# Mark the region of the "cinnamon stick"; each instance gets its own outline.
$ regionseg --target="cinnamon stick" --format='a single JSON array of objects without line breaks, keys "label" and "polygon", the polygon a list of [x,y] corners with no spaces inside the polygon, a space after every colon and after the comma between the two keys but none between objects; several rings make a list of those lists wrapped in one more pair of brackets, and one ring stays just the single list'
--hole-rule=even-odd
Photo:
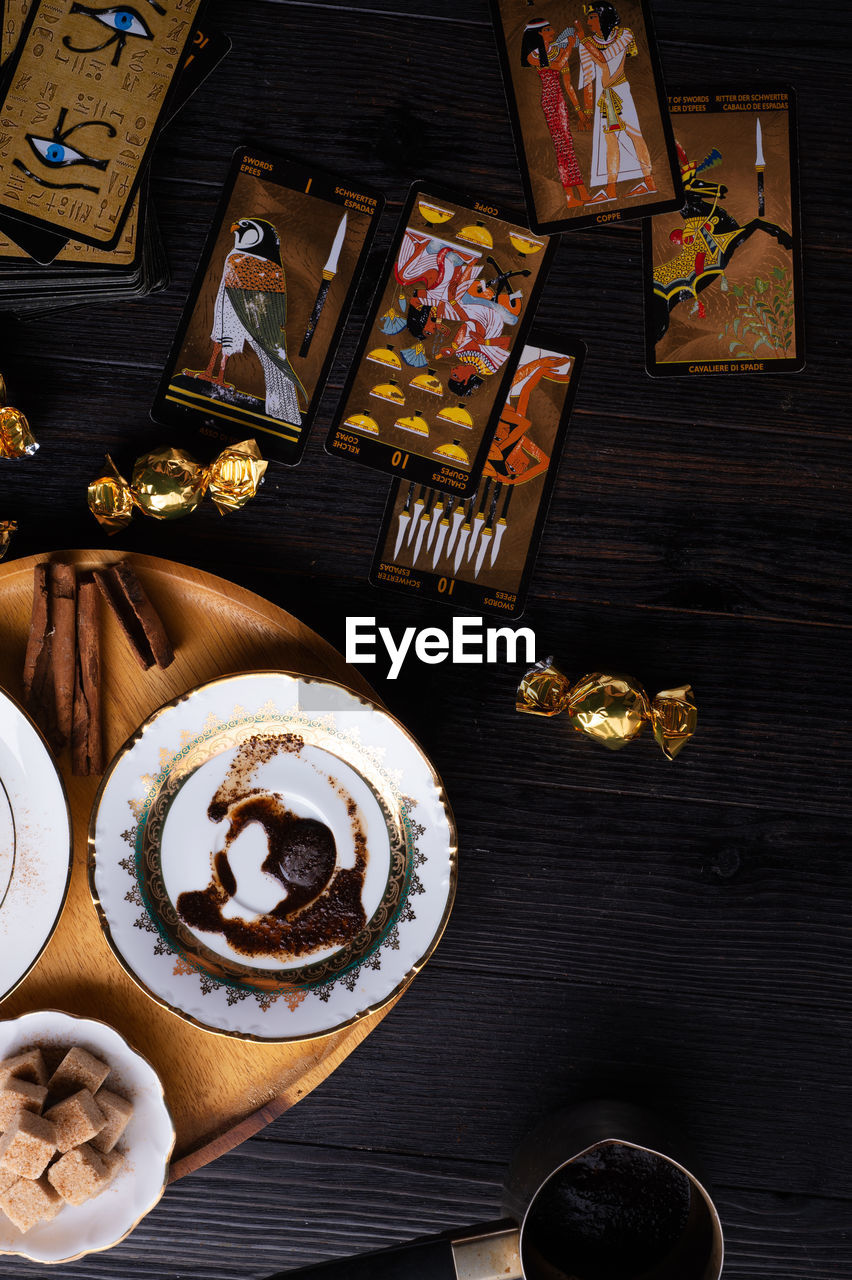
[{"label": "cinnamon stick", "polygon": [[155,664],[164,669],[174,661],[174,649],[167,635],[161,619],[129,562],[122,561],[95,572],[96,582],[117,620],[140,666],[146,670]]},{"label": "cinnamon stick", "polygon": [[73,712],[72,749],[72,768],[75,776],[101,775],[104,769],[104,753],[101,695],[100,658],[99,591],[92,575],[86,573],[79,581],[77,595],[76,638],[76,673]]},{"label": "cinnamon stick", "polygon": [[29,704],[35,679],[39,656],[49,642],[49,607],[48,584],[48,566],[43,563],[35,566],[34,573],[31,619],[24,664],[23,679],[25,703]]},{"label": "cinnamon stick", "polygon": [[31,716],[42,731],[55,752],[60,750],[65,743],[58,730],[51,649],[52,633],[50,600],[49,569],[47,564],[38,564],[34,570],[32,611],[23,674],[25,704]]},{"label": "cinnamon stick", "polygon": [[150,646],[138,621],[128,608],[119,584],[111,568],[94,570],[94,576],[96,584],[122,631],[130,649],[142,669],[148,671],[154,664],[154,658]]},{"label": "cinnamon stick", "polygon": [[74,566],[66,563],[51,563],[49,571],[50,619],[52,627],[51,654],[58,733],[66,743],[71,738],[75,689],[76,663],[76,604],[77,586]]}]

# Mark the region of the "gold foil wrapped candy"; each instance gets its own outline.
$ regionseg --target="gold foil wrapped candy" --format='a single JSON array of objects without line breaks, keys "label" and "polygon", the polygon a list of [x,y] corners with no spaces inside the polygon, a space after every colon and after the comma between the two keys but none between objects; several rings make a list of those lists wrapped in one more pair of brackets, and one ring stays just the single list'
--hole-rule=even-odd
[{"label": "gold foil wrapped candy", "polygon": [[225,450],[208,468],[208,493],[221,514],[240,509],[254,497],[269,465],[262,458],[255,440],[248,440]]},{"label": "gold foil wrapped candy", "polygon": [[662,691],[651,701],[641,685],[632,678],[604,673],[587,675],[573,685],[549,660],[538,664],[524,675],[518,690],[516,708],[520,712],[551,717],[565,712],[574,728],[597,740],[610,749],[619,749],[638,736],[647,724],[651,725],[655,739],[668,759],[673,760],[696,730],[697,713],[690,685]]},{"label": "gold foil wrapped candy", "polygon": [[111,457],[106,455],[107,471],[88,486],[88,502],[90,509],[102,525],[106,527],[110,533],[115,533],[126,527],[132,518],[134,507],[134,501],[129,484],[119,473]]},{"label": "gold foil wrapped candy", "polygon": [[17,529],[17,524],[13,521],[0,521],[0,561],[4,558],[8,551],[12,536]]},{"label": "gold foil wrapped candy", "polygon": [[164,520],[177,519],[194,511],[207,491],[221,514],[240,509],[254,497],[268,467],[253,439],[228,447],[205,469],[183,449],[163,447],[137,459],[130,484],[119,472],[107,454],[108,470],[88,487],[88,504],[94,516],[112,533],[126,527],[136,508],[154,518]]},{"label": "gold foil wrapped candy", "polygon": [[205,470],[183,449],[163,447],[137,459],[132,473],[131,488],[135,503],[142,511],[156,519],[167,520],[179,518],[194,511],[201,501],[205,487]]},{"label": "gold foil wrapped candy", "polygon": [[33,435],[26,418],[19,410],[7,405],[5,380],[0,374],[0,458],[16,460],[31,456],[38,450],[39,446]]}]

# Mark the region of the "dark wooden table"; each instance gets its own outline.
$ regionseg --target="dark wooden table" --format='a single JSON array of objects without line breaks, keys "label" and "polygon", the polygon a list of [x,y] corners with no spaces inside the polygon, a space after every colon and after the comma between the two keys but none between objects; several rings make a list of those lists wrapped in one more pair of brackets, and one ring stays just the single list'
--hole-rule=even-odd
[{"label": "dark wooden table", "polygon": [[[793,82],[799,90],[809,366],[800,376],[652,382],[643,371],[639,224],[564,236],[541,305],[542,320],[585,338],[590,353],[525,621],[573,673],[613,665],[657,688],[691,680],[702,710],[698,738],[672,766],[646,741],[613,756],[554,724],[513,713],[517,667],[407,668],[393,684],[379,667],[363,670],[433,755],[455,805],[461,833],[461,877],[456,909],[438,954],[374,1035],[313,1096],[234,1153],[170,1189],[160,1206],[117,1251],[58,1270],[69,1277],[170,1277],[239,1280],[493,1216],[511,1149],[535,1120],[572,1099],[613,1094],[655,1105],[684,1127],[701,1156],[724,1218],[730,1277],[825,1280],[851,1275],[849,1137],[849,634],[849,290],[847,77],[850,24],[844,5],[656,2],[665,74],[678,83]],[[85,507],[85,488],[109,448],[124,464],[166,435],[147,414],[234,145],[248,138],[374,182],[390,199],[371,267],[374,280],[409,181],[420,175],[478,188],[517,205],[521,192],[485,0],[212,1],[210,17],[233,35],[234,53],[168,132],[155,161],[155,194],[175,279],[167,294],[122,307],[75,311],[6,331],[0,364],[43,444],[34,462],[0,470],[0,517],[20,520],[14,554],[103,543]],[[375,591],[365,583],[387,488],[382,476],[328,458],[322,444],[369,292],[365,286],[302,467],[274,467],[259,499],[240,516],[221,519],[210,506],[178,527],[138,520],[118,545],[204,566],[268,595],[342,646],[346,614],[372,614],[387,626],[449,624],[451,611]],[[2,1258],[0,1275],[35,1276],[39,1268]]]}]

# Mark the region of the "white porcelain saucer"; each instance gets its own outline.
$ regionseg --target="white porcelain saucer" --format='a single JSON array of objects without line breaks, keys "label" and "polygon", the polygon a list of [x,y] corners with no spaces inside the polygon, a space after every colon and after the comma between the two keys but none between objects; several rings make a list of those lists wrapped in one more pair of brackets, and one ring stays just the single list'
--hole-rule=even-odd
[{"label": "white porcelain saucer", "polygon": [[[390,1001],[426,962],[443,932],[456,890],[456,829],[440,780],[416,743],[389,713],[341,685],[287,673],[262,672],[224,678],[198,688],[160,709],[131,738],[110,766],[93,807],[89,839],[89,882],[108,942],[127,971],[147,993],[178,1015],[212,1032],[265,1041],[305,1040],[343,1028]],[[334,836],[328,880],[318,882],[315,897],[287,917],[286,900],[295,885],[270,872],[270,830],[256,819],[234,836],[233,817],[258,798],[271,800],[296,820],[320,823]],[[237,800],[213,818],[210,801],[236,776],[241,780]],[[343,902],[353,923],[331,938],[322,931]],[[216,901],[213,923],[189,905]]]},{"label": "white porcelain saucer", "polygon": [[56,927],[66,897],[72,862],[72,841],[69,811],[63,785],[46,744],[31,720],[12,698],[0,690],[0,1000],[9,994],[23,979],[39,957]]}]

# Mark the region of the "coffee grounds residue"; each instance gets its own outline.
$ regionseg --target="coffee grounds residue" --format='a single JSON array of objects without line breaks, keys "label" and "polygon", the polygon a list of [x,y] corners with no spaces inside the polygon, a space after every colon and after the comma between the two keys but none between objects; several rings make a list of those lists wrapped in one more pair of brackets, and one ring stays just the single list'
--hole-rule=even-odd
[{"label": "coffee grounds residue", "polygon": [[537,1254],[560,1273],[575,1280],[631,1280],[661,1263],[681,1240],[689,1216],[691,1189],[688,1178],[671,1164],[651,1152],[616,1143],[606,1144],[572,1161],[549,1181],[536,1201],[526,1222],[524,1253]]},{"label": "coffee grounds residue", "polygon": [[[177,899],[177,912],[187,925],[199,931],[221,933],[233,949],[246,956],[298,957],[326,947],[343,945],[363,928],[366,920],[361,898],[368,856],[366,840],[357,803],[346,795],[356,854],[355,867],[336,869],[337,851],[333,833],[324,823],[292,814],[277,796],[250,784],[256,769],[280,752],[299,753],[305,742],[296,734],[252,738],[240,747],[224,780],[208,807],[208,817],[217,824],[230,814],[230,825],[224,849],[214,856],[212,881],[204,890],[184,892]],[[253,921],[223,917],[222,910],[238,889],[227,853],[239,835],[255,822],[263,828],[269,849],[261,869],[279,881],[287,894],[271,911]]]}]

